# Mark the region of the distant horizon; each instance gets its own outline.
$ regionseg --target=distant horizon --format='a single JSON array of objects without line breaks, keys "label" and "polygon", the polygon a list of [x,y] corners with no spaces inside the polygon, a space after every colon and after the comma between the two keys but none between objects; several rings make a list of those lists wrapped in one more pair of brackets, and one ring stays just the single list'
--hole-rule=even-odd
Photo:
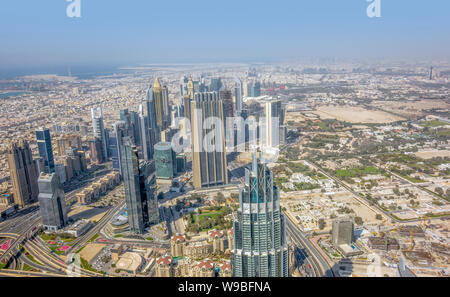
[{"label": "distant horizon", "polygon": [[297,0],[261,0],[214,2],[205,0],[181,1],[139,1],[131,3],[112,3],[106,0],[89,1],[81,0],[81,18],[69,18],[65,12],[70,2],[62,1],[10,1],[3,3],[0,12],[0,70],[11,70],[23,68],[72,66],[85,64],[96,65],[133,65],[168,61],[179,62],[221,61],[226,62],[263,62],[290,61],[305,57],[335,57],[339,59],[369,59],[376,60],[380,57],[393,57],[416,60],[450,60],[450,20],[448,16],[450,2],[442,0],[427,2],[416,0],[381,0],[381,18],[369,18],[366,12],[369,3],[365,0],[338,1],[330,0],[303,1]]}]

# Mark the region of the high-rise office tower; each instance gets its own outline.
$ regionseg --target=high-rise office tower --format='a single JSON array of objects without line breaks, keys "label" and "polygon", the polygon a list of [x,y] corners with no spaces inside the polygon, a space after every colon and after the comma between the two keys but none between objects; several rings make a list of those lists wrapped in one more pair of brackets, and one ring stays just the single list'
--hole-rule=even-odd
[{"label": "high-rise office tower", "polygon": [[[229,118],[234,118],[233,97],[232,92],[229,90],[223,90],[219,92],[219,96],[223,103],[224,125],[224,131],[226,139],[226,143],[232,143],[234,136],[234,127],[233,123],[228,121]],[[230,137],[230,139],[227,138]]]},{"label": "high-rise office tower", "polygon": [[67,220],[66,205],[64,198],[64,191],[61,186],[60,181],[58,177],[55,173],[49,174],[42,173],[38,180],[39,188],[39,199],[40,211],[44,228],[48,230],[55,231],[62,228],[67,224]]},{"label": "high-rise office tower", "polygon": [[145,115],[143,105],[140,105],[139,108],[138,118],[139,120],[138,122],[141,146],[141,148],[144,160],[149,161],[151,160],[153,154],[153,150],[150,146],[151,142],[148,119]]},{"label": "high-rise office tower", "polygon": [[140,234],[144,233],[144,231],[148,224],[148,207],[147,196],[141,195],[142,185],[142,179],[139,167],[139,159],[138,152],[135,146],[134,146],[131,138],[127,136],[119,140],[119,144],[121,157],[121,173],[124,181],[125,197],[127,207],[129,227],[132,232]]},{"label": "high-rise office tower", "polygon": [[189,80],[187,76],[183,76],[180,80],[180,97],[183,98],[188,93],[188,89],[187,85]]},{"label": "high-rise office tower", "polygon": [[103,157],[103,153],[102,148],[103,148],[102,143],[100,139],[96,137],[93,137],[89,139],[89,144],[90,152],[91,162],[98,165],[103,163],[105,161]]},{"label": "high-rise office tower", "polygon": [[[228,176],[225,143],[223,102],[220,100],[217,92],[208,92],[206,93],[199,93],[195,94],[195,99],[191,102],[192,116],[191,122],[192,136],[193,175],[194,181],[194,187],[198,189],[206,187],[228,184]],[[212,122],[214,118],[218,120],[218,123]],[[204,130],[204,122],[208,128]],[[205,148],[204,144],[207,144]]]},{"label": "high-rise office tower", "polygon": [[212,92],[218,92],[220,91],[222,87],[222,83],[220,78],[212,78],[209,90]]},{"label": "high-rise office tower", "polygon": [[154,175],[155,170],[153,161],[149,162],[145,161],[141,161],[139,165],[139,183],[141,196],[141,200],[146,201],[147,205],[147,224],[151,224],[150,225],[159,223],[160,218],[159,215],[159,210],[157,194],[157,187],[155,181]]},{"label": "high-rise office tower", "polygon": [[162,87],[163,108],[164,128],[165,129],[167,129],[171,124],[171,120],[170,113],[171,111],[169,99],[169,93],[167,85]]},{"label": "high-rise office tower", "polygon": [[18,142],[12,142],[8,149],[8,159],[11,182],[13,188],[14,202],[21,208],[29,204],[37,201],[39,191],[38,186],[38,172],[35,163],[32,158],[32,153],[28,143],[28,142],[21,140]]},{"label": "high-rise office tower", "polygon": [[131,138],[133,142],[136,146],[138,145],[136,140],[135,127],[135,126],[132,120],[132,111],[131,113],[128,109],[124,109],[120,111],[120,121],[124,122],[127,132],[126,130],[126,135],[131,137]]},{"label": "high-rise office tower", "polygon": [[122,175],[121,160],[121,156],[122,158],[121,150],[122,148],[120,144],[124,140],[122,139],[128,136],[128,131],[126,125],[126,123],[122,121],[119,121],[115,123],[114,122],[113,127],[115,139],[115,151],[118,153],[112,152],[112,157],[113,167],[115,170],[119,170]]},{"label": "high-rise office tower", "polygon": [[235,80],[234,90],[235,104],[235,112],[236,116],[240,116],[241,112],[243,108],[243,94],[242,83],[239,78],[236,77]]},{"label": "high-rise office tower", "polygon": [[176,157],[176,153],[172,149],[171,143],[167,142],[161,142],[155,145],[155,152],[154,157],[155,161],[156,175],[157,178],[166,179],[173,179],[177,171]]},{"label": "high-rise office tower", "polygon": [[431,65],[430,70],[430,75],[429,79],[432,80],[433,80],[433,68]]},{"label": "high-rise office tower", "polygon": [[103,112],[101,107],[97,107],[99,108],[92,108],[91,110],[91,114],[93,126],[94,136],[100,140],[102,149],[103,158],[106,159],[109,157],[108,154],[108,144],[106,140],[106,138],[103,120]]},{"label": "high-rise office tower", "polygon": [[48,128],[41,128],[37,130],[36,131],[36,137],[40,158],[41,156],[44,162],[44,172],[47,173],[53,173],[55,172],[55,168],[53,152],[51,140],[50,131]]},{"label": "high-rise office tower", "polygon": [[247,83],[247,96],[250,97],[257,97],[261,96],[261,85],[259,81],[252,81]]},{"label": "high-rise office tower", "polygon": [[274,185],[272,173],[269,168],[258,159],[254,153],[252,164],[252,169],[246,169],[246,181],[244,187],[240,189],[239,198],[239,205],[237,216],[234,221],[234,243],[231,254],[232,268],[234,277],[288,277],[289,258],[288,246],[286,238],[286,228],[285,218],[281,211],[279,195],[279,189]]},{"label": "high-rise office tower", "polygon": [[282,107],[280,100],[273,100],[265,102],[264,106],[265,120],[260,136],[261,136],[261,142],[263,147],[267,148],[271,148],[278,149],[280,144],[280,130],[284,119]]},{"label": "high-rise office tower", "polygon": [[109,142],[109,146],[108,148],[112,163],[113,170],[118,171],[120,171],[119,153],[118,151],[117,140],[117,136],[114,125],[113,124],[113,129],[114,131],[110,133]]},{"label": "high-rise office tower", "polygon": [[146,100],[146,105],[148,133],[148,141],[147,139],[151,159],[153,156],[153,146],[159,141],[160,131],[162,131],[162,127],[158,126],[157,119],[155,93],[153,88],[149,87],[147,91]]},{"label": "high-rise office tower", "polygon": [[164,100],[163,89],[161,85],[158,77],[156,77],[153,88],[154,103],[155,107],[156,117],[156,123],[158,127],[162,130],[166,129],[165,128],[165,121],[164,104],[165,106]]}]

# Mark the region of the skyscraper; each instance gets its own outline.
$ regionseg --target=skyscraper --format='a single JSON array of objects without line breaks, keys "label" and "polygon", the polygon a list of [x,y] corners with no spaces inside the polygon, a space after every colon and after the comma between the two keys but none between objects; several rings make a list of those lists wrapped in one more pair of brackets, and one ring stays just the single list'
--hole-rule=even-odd
[{"label": "skyscraper", "polygon": [[241,112],[243,108],[243,95],[242,82],[236,76],[235,81],[234,89],[235,105],[235,112],[236,116],[240,116]]},{"label": "skyscraper", "polygon": [[104,161],[102,147],[102,143],[100,139],[96,137],[93,137],[89,139],[89,146],[90,150],[91,162],[97,164],[102,164]]},{"label": "skyscraper", "polygon": [[284,120],[282,106],[280,100],[274,100],[265,102],[264,106],[265,120],[263,127],[262,125],[261,138],[262,146],[266,148],[271,148],[278,149],[280,144],[280,132],[282,124]]},{"label": "skyscraper", "polygon": [[64,191],[61,186],[59,179],[55,173],[49,174],[42,173],[38,181],[39,187],[39,199],[40,211],[44,228],[48,230],[55,231],[62,228],[67,224],[67,220],[66,205],[64,198]]},{"label": "skyscraper", "polygon": [[252,81],[247,83],[247,96],[250,97],[257,97],[261,96],[261,85],[259,81]]},{"label": "skyscraper", "polygon": [[141,148],[143,155],[144,160],[149,161],[151,160],[153,153],[153,151],[151,147],[150,148],[151,142],[149,126],[148,118],[145,116],[144,109],[143,105],[140,105],[139,108],[139,122],[138,122],[140,134],[141,142]]},{"label": "skyscraper", "polygon": [[35,163],[32,158],[32,153],[28,143],[28,142],[21,140],[18,142],[12,142],[8,149],[8,160],[11,180],[12,188],[13,186],[14,201],[19,207],[23,207],[29,204],[37,201],[39,191],[38,186],[38,172]]},{"label": "skyscraper", "polygon": [[[209,92],[205,93],[199,93],[195,94],[195,99],[191,102],[192,116],[191,122],[192,128],[193,171],[194,185],[196,189],[207,187],[228,184],[228,176],[225,143],[223,102],[220,100],[217,92]],[[213,123],[213,117],[220,122]],[[204,130],[204,122],[208,128]],[[205,142],[208,146],[204,147]]]},{"label": "skyscraper", "polygon": [[115,139],[116,143],[112,145],[115,146],[115,150],[111,150],[112,154],[112,157],[113,167],[115,170],[119,170],[122,175],[121,161],[121,157],[122,157],[121,151],[122,147],[121,147],[120,143],[122,143],[124,137],[128,136],[128,131],[126,127],[126,123],[122,121],[119,121],[114,124],[113,125]]},{"label": "skyscraper", "polygon": [[41,156],[44,162],[44,172],[47,173],[51,173],[55,172],[55,168],[53,151],[52,146],[50,132],[48,128],[41,128],[37,130],[36,131],[36,137],[40,158]]},{"label": "skyscraper", "polygon": [[167,142],[161,142],[155,145],[155,152],[154,157],[155,161],[156,175],[157,178],[166,179],[173,179],[177,171],[176,155],[171,146],[171,143]]},{"label": "skyscraper", "polygon": [[165,119],[164,106],[165,106],[163,93],[163,89],[161,85],[158,77],[156,77],[153,88],[154,103],[155,107],[156,117],[156,123],[160,130],[164,130],[165,128]]},{"label": "skyscraper", "polygon": [[218,92],[220,91],[222,87],[222,83],[220,78],[212,78],[209,90],[212,92]]},{"label": "skyscraper", "polygon": [[148,204],[146,195],[141,195],[142,188],[146,186],[142,186],[142,178],[139,167],[139,161],[138,152],[130,137],[127,136],[119,140],[119,144],[121,157],[121,173],[124,181],[125,197],[127,207],[129,227],[132,232],[140,234],[144,233],[144,231],[148,224]]},{"label": "skyscraper", "polygon": [[228,121],[229,118],[234,118],[233,97],[232,92],[229,90],[221,90],[219,93],[220,101],[221,99],[223,103],[224,125],[224,131],[226,139],[226,144],[231,143],[232,143],[235,134],[234,127],[233,123]]},{"label": "skyscraper", "polygon": [[231,256],[233,272],[233,277],[288,277],[289,273],[288,269],[289,265],[285,218],[281,211],[279,195],[279,191],[273,182],[273,175],[269,168],[253,155],[252,169],[246,169],[246,181],[244,187],[240,189],[239,198],[239,208],[234,223],[234,245],[232,249]]},{"label": "skyscraper", "polygon": [[146,101],[147,123],[148,134],[147,145],[151,159],[153,156],[153,147],[159,140],[160,132],[162,128],[158,127],[157,120],[156,110],[155,97],[154,91],[152,87],[149,87],[147,91]]},{"label": "skyscraper", "polygon": [[98,138],[100,140],[102,149],[103,158],[106,159],[109,157],[108,154],[108,144],[106,140],[106,138],[103,120],[103,112],[101,107],[97,107],[99,108],[92,108],[91,110],[91,114],[93,126],[94,136]]}]

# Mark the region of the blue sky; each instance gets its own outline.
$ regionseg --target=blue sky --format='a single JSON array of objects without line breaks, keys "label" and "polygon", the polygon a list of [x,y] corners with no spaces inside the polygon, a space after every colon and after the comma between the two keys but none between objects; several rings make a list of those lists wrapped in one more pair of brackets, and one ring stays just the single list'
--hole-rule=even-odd
[{"label": "blue sky", "polygon": [[382,0],[382,18],[367,18],[366,7],[370,4],[364,0],[211,0],[193,0],[189,1],[171,0],[133,0],[127,1],[109,0],[81,0],[81,19],[71,19],[66,16],[66,8],[69,3],[64,0],[4,0],[0,5],[0,68],[78,64],[131,64],[164,62],[289,60],[304,57],[331,57],[358,58],[377,57],[450,58],[450,0]]}]

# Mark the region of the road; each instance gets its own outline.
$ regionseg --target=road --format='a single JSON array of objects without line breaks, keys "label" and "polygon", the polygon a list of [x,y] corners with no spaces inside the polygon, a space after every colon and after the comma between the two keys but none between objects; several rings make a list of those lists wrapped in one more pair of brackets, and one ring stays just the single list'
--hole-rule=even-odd
[{"label": "road", "polygon": [[304,251],[300,251],[302,258],[305,259],[305,263],[311,265],[312,269],[312,277],[335,277],[331,269],[328,264],[323,258],[320,254],[313,246],[304,236],[300,230],[292,223],[288,217],[286,217],[286,227],[287,235],[296,246]]}]

